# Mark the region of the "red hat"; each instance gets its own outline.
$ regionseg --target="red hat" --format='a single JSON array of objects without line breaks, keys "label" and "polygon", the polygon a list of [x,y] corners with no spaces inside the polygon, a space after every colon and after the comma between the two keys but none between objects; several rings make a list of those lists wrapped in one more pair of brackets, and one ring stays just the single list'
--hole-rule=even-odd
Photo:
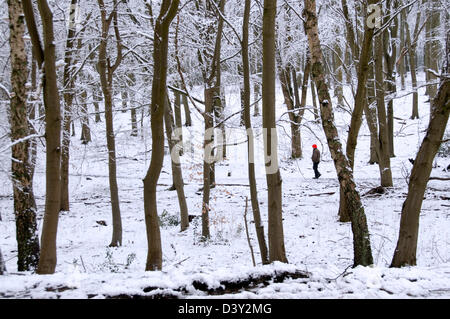
[{"label": "red hat", "polygon": [[315,144],[312,145],[313,148],[317,148],[317,145]]}]

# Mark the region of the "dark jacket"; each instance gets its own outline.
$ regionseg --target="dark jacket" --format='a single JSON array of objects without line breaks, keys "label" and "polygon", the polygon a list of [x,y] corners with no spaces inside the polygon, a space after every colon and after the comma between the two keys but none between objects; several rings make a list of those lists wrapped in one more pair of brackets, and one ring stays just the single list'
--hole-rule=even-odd
[{"label": "dark jacket", "polygon": [[320,152],[316,147],[314,150],[313,148],[313,153],[311,158],[314,164],[315,163],[319,163],[320,161]]}]

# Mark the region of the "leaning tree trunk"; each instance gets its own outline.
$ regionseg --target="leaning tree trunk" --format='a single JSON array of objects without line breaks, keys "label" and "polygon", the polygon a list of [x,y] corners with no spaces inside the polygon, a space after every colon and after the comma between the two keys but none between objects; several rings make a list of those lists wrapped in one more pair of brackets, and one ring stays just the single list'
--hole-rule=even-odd
[{"label": "leaning tree trunk", "polygon": [[[366,96],[366,88],[369,69],[369,63],[371,56],[372,41],[374,33],[374,28],[370,28],[366,23],[364,31],[364,36],[361,50],[356,49],[358,46],[354,43],[353,28],[351,25],[347,25],[347,31],[353,54],[357,54],[359,51],[359,61],[357,69],[357,77],[358,81],[354,104],[354,108],[352,113],[350,126],[347,140],[346,153],[351,169],[354,170],[354,159],[358,136],[362,122],[362,116],[364,108]],[[350,222],[350,215],[349,208],[345,200],[344,191],[341,187],[340,190],[340,196],[339,219],[340,222]],[[377,0],[371,0],[368,4],[373,4],[377,2]],[[345,0],[344,0],[343,3],[345,9],[347,5]]]},{"label": "leaning tree trunk", "polygon": [[188,206],[187,205],[184,189],[184,185],[181,166],[180,159],[180,152],[183,143],[182,138],[178,131],[173,137],[174,129],[174,123],[173,119],[172,108],[169,103],[170,103],[167,92],[166,91],[167,96],[166,103],[166,107],[164,115],[164,119],[166,130],[166,134],[168,141],[171,160],[172,171],[174,188],[177,192],[177,195],[180,209],[181,231],[186,230],[189,226]]},{"label": "leaning tree trunk", "polygon": [[[426,187],[431,173],[433,160],[442,142],[443,137],[449,117],[450,109],[450,79],[444,76],[435,99],[432,102],[432,112],[430,116],[430,121],[428,129],[415,160],[409,181],[407,198],[403,204],[400,225],[399,237],[391,265],[391,267],[399,267],[409,265],[416,265],[416,256],[418,237],[420,212]],[[447,64],[444,69],[443,76],[449,75],[450,67],[450,32],[447,35]]]},{"label": "leaning tree trunk", "polygon": [[261,255],[262,264],[268,264],[269,261],[266,242],[264,234],[264,227],[261,218],[255,173],[254,152],[254,136],[251,121],[250,101],[251,99],[250,72],[249,61],[249,48],[248,48],[250,8],[251,0],[245,0],[243,28],[242,49],[243,70],[244,82],[243,88],[244,120],[247,132],[248,162],[248,171],[249,177],[250,193],[253,215],[257,237]]},{"label": "leaning tree trunk", "polygon": [[276,92],[275,88],[276,74],[275,51],[276,45],[275,24],[277,8],[277,0],[264,0],[263,27],[263,64],[262,87],[262,96],[264,143],[266,178],[268,190],[268,226],[269,262],[279,261],[288,263],[285,251],[282,215],[282,183],[278,163],[278,152],[277,148],[278,144],[275,117],[276,106],[275,101]]},{"label": "leaning tree trunk", "polygon": [[[14,202],[14,212],[16,224],[16,237],[18,246],[17,253],[18,259],[17,263],[19,271],[35,270],[39,261],[39,243],[36,218],[36,205],[33,190],[33,165],[30,157],[31,149],[30,140],[19,141],[26,138],[30,135],[27,114],[27,93],[26,86],[28,74],[27,57],[24,40],[25,26],[23,18],[23,12],[20,1],[13,1],[9,0],[8,4],[10,39],[11,87],[9,116],[11,131],[11,140],[13,144],[11,152],[11,167]],[[2,272],[3,260],[0,260],[0,273]]]},{"label": "leaning tree trunk", "polygon": [[178,10],[179,0],[163,0],[161,6],[160,14],[156,20],[154,28],[153,76],[152,89],[151,112],[152,148],[151,162],[146,175],[143,181],[144,185],[144,203],[145,219],[147,235],[148,251],[146,265],[146,271],[162,270],[162,255],[161,240],[158,216],[157,211],[157,202],[156,193],[157,183],[162,169],[164,157],[164,113],[166,102],[167,64],[169,27]]},{"label": "leaning tree trunk", "polygon": [[43,83],[45,114],[46,160],[46,191],[45,212],[41,240],[41,253],[37,271],[40,274],[50,274],[54,273],[57,261],[56,248],[56,243],[59,212],[60,208],[61,164],[61,125],[60,100],[57,82],[55,45],[54,41],[53,22],[53,15],[46,0],[38,0],[38,7],[43,27],[43,31],[44,47],[42,48],[40,39],[34,16],[33,7],[31,0],[24,0],[22,3],[29,33],[38,64],[43,67]]},{"label": "leaning tree trunk", "polygon": [[311,54],[312,72],[313,79],[316,83],[320,104],[320,109],[322,121],[322,125],[325,133],[332,158],[334,162],[340,185],[344,192],[349,210],[352,225],[354,252],[354,266],[361,265],[367,266],[373,263],[373,259],[371,249],[369,235],[366,218],[363,205],[362,205],[359,193],[356,188],[350,163],[343,152],[336,127],[334,123],[334,118],[330,95],[325,79],[323,56],[320,43],[318,27],[318,19],[316,13],[316,5],[315,0],[304,0],[305,6],[303,13],[305,20],[305,29],[308,39]]}]

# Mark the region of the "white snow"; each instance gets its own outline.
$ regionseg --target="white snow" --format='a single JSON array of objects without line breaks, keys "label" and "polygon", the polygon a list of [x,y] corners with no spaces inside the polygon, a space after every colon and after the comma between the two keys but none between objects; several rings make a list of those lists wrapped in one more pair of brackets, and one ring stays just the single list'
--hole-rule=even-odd
[{"label": "white snow", "polygon": [[[146,234],[144,220],[142,179],[149,165],[151,142],[148,117],[144,119],[144,137],[130,138],[129,114],[118,111],[115,116],[119,192],[123,226],[123,247],[107,248],[112,233],[104,121],[95,125],[91,122],[93,142],[84,147],[79,140],[80,129],[77,122],[77,136],[72,139],[70,188],[71,210],[60,214],[58,237],[58,261],[55,275],[44,276],[17,272],[17,252],[11,183],[8,176],[10,164],[9,150],[0,155],[0,210],[3,219],[0,223],[0,243],[8,273],[0,278],[0,298],[104,298],[109,295],[171,293],[184,298],[211,298],[191,285],[197,279],[212,288],[218,288],[221,281],[285,270],[302,270],[311,273],[310,279],[292,279],[220,297],[239,298],[450,298],[450,222],[449,183],[444,181],[429,181],[420,217],[420,230],[417,253],[417,266],[398,269],[389,268],[398,236],[401,208],[407,192],[407,176],[412,167],[407,158],[414,158],[422,140],[428,121],[429,106],[420,88],[420,120],[409,120],[412,95],[395,100],[395,116],[404,120],[395,122],[395,157],[390,160],[395,185],[380,197],[362,196],[369,227],[374,263],[373,267],[350,267],[353,262],[352,234],[350,224],[338,223],[339,189],[335,169],[328,149],[321,147],[322,161],[319,166],[322,177],[314,181],[311,159],[311,144],[326,145],[321,125],[312,123],[313,114],[307,110],[305,121],[311,130],[302,129],[304,159],[290,160],[289,123],[280,122],[278,129],[280,166],[283,183],[283,209],[285,244],[289,264],[277,263],[262,267],[251,211],[247,215],[257,266],[253,268],[243,222],[245,197],[249,197],[246,143],[228,147],[228,159],[216,165],[216,181],[219,185],[211,191],[210,213],[211,241],[200,242],[201,222],[197,217],[186,232],[180,233],[179,226],[171,226],[170,221],[177,218],[179,211],[176,193],[166,190],[172,184],[170,158],[166,156],[158,190],[158,212],[162,218],[163,272],[144,272],[147,252]],[[184,138],[192,144],[181,157],[189,214],[200,215],[202,195],[198,190],[202,185],[203,124],[192,109],[193,128],[184,128]],[[379,184],[379,166],[368,164],[370,140],[368,128],[364,121],[357,147],[354,174],[361,195]],[[251,117],[255,127],[255,160],[261,213],[267,235],[267,197],[260,118]],[[45,157],[40,143],[34,187],[38,209],[38,225],[41,232],[45,198]],[[240,108],[237,87],[227,87],[226,117]],[[344,147],[350,115],[346,112],[335,111],[336,124]],[[436,158],[432,176],[450,176],[441,170],[450,163],[450,158]],[[282,95],[278,89],[277,117],[285,112]],[[230,136],[230,141],[242,141],[245,136],[243,132]],[[0,139],[0,150],[11,143],[6,135]],[[238,127],[239,116],[227,122],[228,126]],[[346,87],[345,92],[348,101],[352,101],[351,93]],[[201,87],[192,92],[201,99]],[[142,290],[148,287],[160,287],[147,293]],[[95,222],[105,220],[106,227]],[[313,104],[308,95],[308,105]],[[183,286],[186,292],[178,291]]]}]

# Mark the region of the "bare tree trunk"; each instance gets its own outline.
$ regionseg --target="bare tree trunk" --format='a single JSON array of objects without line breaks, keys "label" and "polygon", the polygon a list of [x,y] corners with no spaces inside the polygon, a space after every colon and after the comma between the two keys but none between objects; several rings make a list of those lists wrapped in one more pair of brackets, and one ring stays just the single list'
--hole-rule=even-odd
[{"label": "bare tree trunk", "polygon": [[23,0],[22,4],[28,29],[38,64],[43,67],[43,84],[46,127],[45,129],[46,143],[46,194],[45,211],[41,242],[41,253],[37,271],[40,274],[50,274],[54,273],[57,261],[56,248],[56,242],[58,221],[60,205],[61,175],[61,119],[59,91],[58,92],[56,69],[55,63],[56,59],[53,26],[53,15],[46,0],[38,0],[38,7],[42,22],[43,30],[44,47],[42,47],[34,16],[33,8],[31,0]]},{"label": "bare tree trunk", "polygon": [[310,83],[311,87],[312,102],[313,102],[314,115],[315,121],[319,122],[319,109],[317,103],[317,98],[315,85],[313,80],[311,79]]},{"label": "bare tree trunk", "polygon": [[80,102],[81,118],[81,138],[82,144],[87,144],[92,141],[91,137],[91,133],[89,123],[88,105],[87,102],[87,90],[83,89],[80,94],[81,104]]},{"label": "bare tree trunk", "polygon": [[189,106],[188,99],[187,95],[183,95],[182,97],[184,109],[185,115],[185,125],[186,127],[190,127],[192,124],[192,123]]},{"label": "bare tree trunk", "polygon": [[[366,22],[364,29],[364,36],[362,46],[359,57],[359,63],[357,68],[358,80],[357,88],[348,136],[346,148],[346,154],[352,171],[354,167],[354,159],[358,136],[362,122],[362,116],[364,108],[366,96],[366,87],[369,68],[369,63],[371,56],[372,41],[374,33],[374,28],[370,28]],[[341,194],[340,198],[339,217],[339,222],[349,222],[351,219],[349,209],[345,200],[344,191],[341,186],[340,192]],[[353,35],[353,27],[347,25],[347,33],[350,39],[353,39],[351,35]],[[358,52],[356,43],[350,42],[350,46],[354,49],[354,55]],[[370,0],[368,4],[370,5],[376,3],[378,0]]]},{"label": "bare tree trunk", "polygon": [[[397,62],[397,70],[400,76],[401,84],[401,90],[405,90],[406,85],[405,84],[406,70],[405,63],[406,65],[405,58],[402,52],[400,52],[400,57],[398,61]],[[405,29],[405,23],[406,15],[402,13],[403,14],[400,14],[399,22],[400,34],[400,48],[406,48]]]},{"label": "bare tree trunk", "polygon": [[334,94],[338,99],[338,103],[339,107],[344,105],[343,89],[343,65],[342,60],[344,57],[342,56],[342,52],[341,48],[339,44],[335,44],[335,49],[333,53],[333,64],[335,81],[334,90]]},{"label": "bare tree trunk", "polygon": [[[416,63],[416,42],[413,43],[411,40],[411,36],[409,28],[409,25],[405,17],[405,26],[406,40],[406,44],[408,48],[410,70],[412,82],[412,89],[414,90],[413,97],[412,114],[411,119],[419,119],[418,102],[417,84]],[[418,10],[416,20],[416,25],[415,29],[418,30],[418,26],[420,22],[420,17],[421,13]],[[402,14],[406,15],[403,11]]]},{"label": "bare tree trunk", "polygon": [[377,104],[378,124],[379,132],[378,136],[379,144],[379,165],[381,181],[381,186],[386,187],[390,187],[393,185],[391,168],[390,165],[390,152],[387,123],[385,102],[384,97],[384,93],[385,89],[384,85],[383,64],[383,42],[382,35],[378,35],[375,40],[375,52],[374,56],[375,64],[375,76],[376,98]]},{"label": "bare tree trunk", "polygon": [[63,94],[64,102],[64,113],[63,122],[61,160],[61,190],[60,211],[69,211],[70,207],[69,202],[69,170],[70,148],[70,131],[72,119],[72,109],[75,90],[75,79],[73,76],[75,41],[76,41],[75,35],[76,31],[75,24],[75,11],[78,0],[71,0],[70,7],[68,33],[66,43],[64,63],[64,74],[63,78],[64,88]]},{"label": "bare tree trunk", "polygon": [[188,209],[185,195],[184,190],[184,185],[181,166],[180,163],[180,149],[182,146],[182,140],[179,134],[176,134],[177,139],[174,139],[173,134],[174,124],[173,119],[172,108],[170,105],[170,101],[166,90],[167,97],[166,101],[167,101],[164,117],[165,124],[166,128],[166,134],[168,141],[171,160],[173,181],[174,187],[177,192],[177,195],[180,209],[181,231],[186,230],[189,226],[189,222]]},{"label": "bare tree trunk", "polygon": [[125,87],[121,89],[121,95],[122,109],[122,113],[125,113],[127,111],[128,105],[128,92],[126,87]]},{"label": "bare tree trunk", "polygon": [[367,86],[367,95],[366,102],[364,108],[367,123],[369,128],[370,134],[370,156],[369,163],[372,164],[379,163],[379,153],[378,130],[377,113],[375,105],[376,95],[375,91],[374,68],[372,64],[369,67],[369,76]]},{"label": "bare tree trunk", "polygon": [[[175,97],[174,105],[175,121],[175,126],[178,131],[178,134],[180,138],[181,146],[183,143],[182,119],[181,114],[181,95],[180,93],[175,91],[174,93]],[[182,156],[183,154],[183,150],[182,146],[179,150],[179,155]]]},{"label": "bare tree trunk", "polygon": [[305,8],[303,12],[305,20],[305,29],[308,39],[311,54],[312,70],[312,75],[317,85],[321,112],[322,124],[327,140],[331,155],[334,162],[340,184],[344,191],[352,225],[354,252],[354,266],[361,265],[371,265],[373,261],[366,218],[363,205],[362,205],[359,193],[356,188],[350,163],[343,152],[336,127],[334,124],[334,119],[330,95],[325,79],[323,60],[323,56],[320,43],[318,27],[318,21],[316,13],[316,5],[315,0],[304,0]]},{"label": "bare tree trunk", "polygon": [[[300,130],[298,116],[298,110],[294,104],[294,99],[293,91],[291,83],[291,66],[280,67],[279,72],[278,72],[285,103],[288,111],[289,118],[291,129],[291,158],[295,159],[297,158],[301,158],[301,149]],[[279,54],[278,52],[278,59],[281,60]],[[281,64],[281,61],[278,63]]]},{"label": "bare tree trunk", "polygon": [[268,264],[269,262],[267,247],[264,232],[264,227],[261,218],[255,174],[254,153],[254,137],[251,123],[250,106],[250,97],[251,93],[250,78],[249,51],[248,47],[249,37],[249,24],[251,0],[245,0],[243,27],[242,50],[244,85],[243,89],[244,95],[244,119],[247,132],[248,152],[248,169],[251,201],[256,233],[260,250],[262,264]]},{"label": "bare tree trunk", "polygon": [[[33,190],[33,175],[32,164],[30,156],[30,139],[12,146],[11,154],[12,158],[11,165],[14,203],[14,212],[16,224],[16,236],[18,248],[17,251],[18,259],[17,263],[19,271],[35,270],[38,265],[39,259],[39,244],[36,217],[36,205]],[[30,135],[27,114],[27,93],[26,86],[28,74],[27,57],[24,40],[25,26],[22,7],[20,1],[13,1],[9,0],[8,5],[10,38],[11,80],[12,90],[10,100],[9,118],[11,130],[11,141],[13,142],[25,138]],[[3,271],[3,261],[0,252],[0,275]]]},{"label": "bare tree trunk", "polygon": [[99,103],[102,99],[101,94],[99,94],[99,91],[95,84],[94,86],[93,91],[93,102],[95,114],[95,122],[97,123],[101,122],[100,110]]},{"label": "bare tree trunk", "polygon": [[[394,94],[397,90],[395,73],[394,68],[395,60],[397,56],[397,45],[398,23],[398,19],[396,18],[391,22],[391,26],[383,32],[384,60],[385,64],[386,84],[386,90],[388,95]],[[387,112],[387,120],[388,136],[390,157],[395,157],[394,148],[394,109],[393,100],[391,97],[388,101]],[[394,14],[398,7],[398,1],[394,0],[392,5],[392,0],[388,0],[386,3],[387,13],[385,16],[384,23],[386,23]]]},{"label": "bare tree trunk", "polygon": [[209,216],[210,206],[209,201],[210,203],[211,175],[211,165],[213,161],[212,146],[213,142],[211,129],[213,128],[213,101],[214,89],[209,88],[205,88],[204,92],[205,102],[205,111],[204,115],[205,127],[204,143],[203,176],[203,188],[202,211],[202,239],[205,240],[210,238]]},{"label": "bare tree trunk", "polygon": [[[117,5],[116,0],[112,1],[114,6],[108,18],[106,15],[106,8],[103,0],[98,0],[101,15],[102,29],[101,40],[99,48],[98,65],[98,71],[100,76],[100,80],[104,98],[105,110],[106,135],[108,154],[108,159],[109,181],[111,201],[113,231],[110,246],[114,247],[122,245],[122,227],[117,180],[117,172],[114,129],[113,122],[113,109],[112,105],[113,83],[113,74],[121,62],[122,58],[121,41],[117,21]],[[115,33],[117,49],[117,58],[113,66],[107,53],[108,34],[112,22]]]},{"label": "bare tree trunk", "polygon": [[7,270],[6,269],[5,263],[2,255],[1,248],[0,251],[0,275],[4,275],[5,274]]},{"label": "bare tree trunk", "polygon": [[152,153],[150,165],[144,180],[144,205],[148,247],[146,267],[146,271],[162,270],[162,255],[161,240],[157,208],[156,190],[159,177],[162,169],[164,157],[164,113],[166,102],[168,39],[169,27],[178,10],[179,0],[162,0],[160,13],[155,22],[154,31],[154,47],[153,58],[154,64],[152,88],[151,113],[152,149]]},{"label": "bare tree trunk", "polygon": [[275,97],[276,93],[275,88],[276,75],[275,50],[276,45],[275,24],[277,8],[277,0],[264,0],[263,27],[263,65],[262,86],[263,130],[265,131],[264,138],[264,144],[266,176],[268,191],[268,224],[269,260],[271,262],[276,261],[287,262],[284,243],[284,238],[282,218],[282,182],[278,165],[278,145],[275,118]]},{"label": "bare tree trunk", "polygon": [[[407,198],[403,204],[400,225],[399,237],[391,265],[391,267],[400,267],[408,265],[412,266],[416,265],[416,256],[419,226],[419,219],[423,198],[432,168],[433,160],[441,144],[448,120],[450,111],[449,103],[450,99],[450,80],[448,78],[442,78],[438,93],[433,101],[431,118],[426,135],[422,143],[414,163],[409,182]],[[443,73],[448,74],[450,70],[450,34],[447,32],[447,63]]]},{"label": "bare tree trunk", "polygon": [[[425,66],[425,70],[427,74],[427,81],[433,82],[437,80],[436,74],[438,73],[438,65],[440,50],[439,34],[440,18],[440,13],[436,7],[438,1],[429,0],[430,6],[429,34],[427,32],[428,44],[428,65]],[[437,84],[433,84],[428,86],[427,87],[429,96],[431,101],[435,97],[437,90]],[[430,105],[432,104],[430,101]]]}]

